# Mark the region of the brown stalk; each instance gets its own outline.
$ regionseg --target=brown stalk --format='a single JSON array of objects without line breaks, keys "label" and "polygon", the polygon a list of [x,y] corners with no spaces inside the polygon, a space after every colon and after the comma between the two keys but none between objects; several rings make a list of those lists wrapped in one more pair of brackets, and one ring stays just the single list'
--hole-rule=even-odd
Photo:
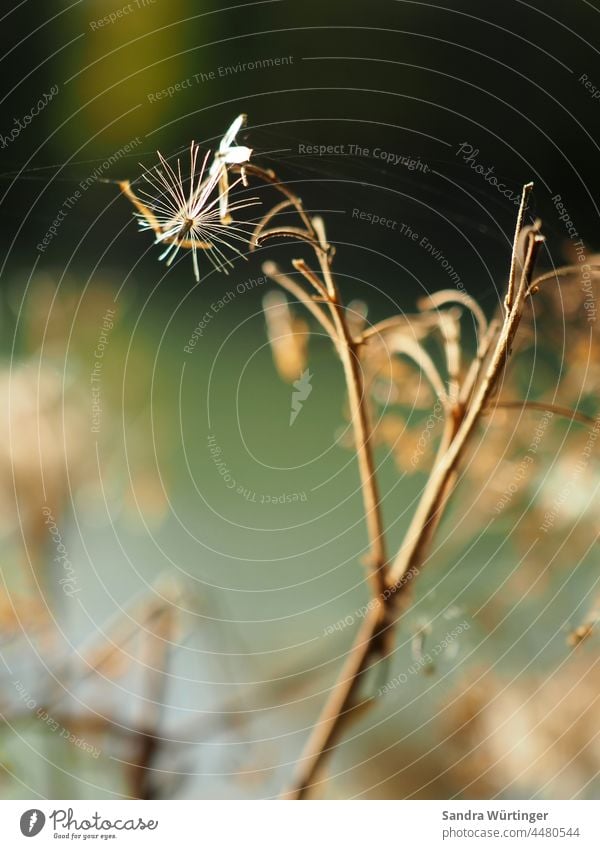
[{"label": "brown stalk", "polygon": [[361,485],[370,548],[366,563],[368,576],[375,599],[385,588],[384,569],[387,561],[380,498],[373,456],[373,437],[369,418],[368,403],[358,353],[358,344],[353,338],[331,269],[333,252],[327,242],[323,222],[318,218],[311,218],[306,212],[299,197],[276,177],[276,173],[253,166],[247,168],[247,173],[258,177],[281,192],[297,211],[304,228],[276,228],[266,231],[262,230],[255,235],[256,243],[269,236],[295,236],[308,242],[313,249],[320,266],[322,282],[302,260],[296,260],[295,266],[314,288],[329,311],[330,317],[310,298],[304,289],[278,270],[273,263],[264,264],[263,270],[305,303],[330,335],[341,360],[347,386]]},{"label": "brown stalk", "polygon": [[[581,266],[570,265],[561,267],[550,272],[545,273],[533,280],[528,289],[528,294],[535,294],[542,283],[561,277],[574,275],[583,271]],[[590,264],[588,267],[592,275],[596,278],[600,276],[600,265]]]},{"label": "brown stalk", "polygon": [[[456,410],[457,427],[455,435],[451,438],[448,449],[433,470],[400,550],[389,572],[390,585],[396,585],[405,573],[413,568],[419,568],[424,558],[424,544],[427,540],[427,528],[435,518],[445,499],[446,491],[484,409],[495,391],[500,377],[509,357],[513,340],[520,322],[535,257],[541,238],[536,228],[530,228],[527,237],[525,255],[522,266],[521,279],[518,289],[514,295],[511,310],[506,312],[490,362],[480,383],[476,390],[466,411]],[[520,214],[521,219],[529,191],[529,186],[525,186],[523,193]]]},{"label": "brown stalk", "polygon": [[283,237],[306,241],[314,245],[314,239],[310,233],[299,227],[278,227],[261,231],[254,239],[255,244],[259,246],[265,241],[271,238],[278,238]]},{"label": "brown stalk", "polygon": [[369,339],[375,336],[383,336],[388,333],[400,330],[409,331],[414,338],[419,339],[425,337],[431,328],[435,326],[437,322],[434,315],[426,313],[427,314],[403,314],[385,319],[365,329],[361,335],[361,341],[365,342]]},{"label": "brown stalk", "polygon": [[279,267],[273,262],[264,262],[263,267],[264,273],[295,297],[311,312],[331,338],[337,349],[338,341],[335,327],[325,312],[307,292],[295,281],[287,275],[280,271]]},{"label": "brown stalk", "polygon": [[329,302],[336,333],[340,341],[338,351],[342,362],[347,387],[355,445],[360,477],[365,516],[370,544],[367,567],[374,598],[385,590],[385,576],[384,572],[387,562],[379,489],[375,471],[373,451],[373,436],[368,407],[368,400],[358,353],[358,347],[347,325],[345,311],[338,298]]},{"label": "brown stalk", "polygon": [[303,259],[293,259],[292,264],[316,290],[323,301],[327,303],[329,299],[327,290],[323,286],[319,278],[307,265]]},{"label": "brown stalk", "polygon": [[253,250],[257,245],[257,238],[260,234],[260,233],[274,217],[287,208],[293,206],[292,201],[286,198],[271,208],[259,221],[256,226],[250,241],[250,249]]},{"label": "brown stalk", "polygon": [[524,185],[522,199],[520,204],[516,223],[512,249],[511,261],[507,291],[505,299],[505,306],[507,311],[511,310],[513,303],[515,286],[517,271],[519,242],[523,226],[523,219],[529,195],[533,187],[532,183]]},{"label": "brown stalk", "polygon": [[596,425],[597,419],[580,412],[567,407],[550,403],[532,401],[502,400],[494,401],[494,405],[483,410],[483,414],[492,414],[498,409],[533,410],[545,412],[550,412],[558,416],[584,424],[593,426]]},{"label": "brown stalk", "polygon": [[288,790],[281,795],[283,799],[301,799],[305,797],[313,784],[315,776],[334,747],[340,726],[346,721],[355,708],[355,696],[372,658],[383,654],[379,643],[385,632],[387,614],[385,601],[377,598],[377,603],[372,606],[365,617],[335,684],[299,758]]},{"label": "brown stalk", "polygon": [[[391,565],[386,560],[379,496],[374,476],[371,432],[363,381],[357,349],[370,335],[364,332],[360,340],[353,340],[346,324],[343,309],[331,270],[331,253],[320,221],[312,227],[317,233],[321,250],[315,250],[327,292],[347,385],[363,492],[365,512],[371,545],[371,573],[373,600],[336,683],[330,693],[297,764],[291,786],[284,797],[290,799],[304,798],[314,784],[327,756],[335,747],[341,728],[356,711],[358,689],[368,668],[388,652],[395,618],[406,603],[410,576],[418,572],[424,563],[428,546],[442,517],[446,504],[457,480],[459,465],[469,441],[494,394],[508,359],[528,295],[537,250],[541,241],[538,223],[530,227],[522,226],[531,185],[527,184],[523,190],[513,247],[504,315],[501,322],[494,322],[488,327],[482,313],[469,302],[463,301],[477,317],[480,333],[478,350],[464,381],[459,388],[456,329],[441,324],[449,370],[449,397],[442,384],[441,391],[435,366],[434,387],[449,409],[433,469],[401,548]],[[413,340],[419,348],[417,360],[422,369],[426,362],[428,377],[432,377],[429,360],[423,361],[424,349]],[[405,335],[393,321],[369,334],[394,329],[399,338]]]},{"label": "brown stalk", "polygon": [[450,302],[459,303],[469,309],[472,313],[477,323],[479,339],[481,340],[487,331],[488,322],[479,304],[470,296],[466,292],[453,290],[442,290],[428,295],[417,302],[417,306],[421,309],[426,309],[431,310],[445,305]]}]

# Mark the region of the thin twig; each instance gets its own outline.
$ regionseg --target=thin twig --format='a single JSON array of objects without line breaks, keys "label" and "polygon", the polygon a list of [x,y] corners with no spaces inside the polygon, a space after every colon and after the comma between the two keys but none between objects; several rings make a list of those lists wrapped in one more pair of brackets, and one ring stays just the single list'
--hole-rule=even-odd
[{"label": "thin twig", "polygon": [[326,303],[330,300],[327,292],[317,275],[313,273],[304,260],[300,259],[292,259],[292,264],[316,290],[320,296]]},{"label": "thin twig", "polygon": [[402,330],[409,332],[411,336],[418,339],[423,338],[437,322],[435,315],[429,313],[417,314],[402,314],[385,319],[365,329],[361,335],[361,341],[366,342],[373,337],[378,336],[384,337],[386,333]]},{"label": "thin twig", "polygon": [[283,273],[273,261],[268,261],[263,264],[263,270],[266,276],[272,279],[291,294],[308,309],[319,322],[338,348],[339,342],[336,329],[333,324],[321,307],[315,301],[300,285],[287,275]]},{"label": "thin twig", "polygon": [[557,416],[588,425],[595,426],[598,420],[581,412],[564,406],[533,401],[501,400],[495,401],[493,405],[483,410],[483,414],[492,414],[498,409],[512,409],[533,410],[546,412],[550,412]]},{"label": "thin twig", "polygon": [[523,219],[529,195],[533,187],[533,183],[528,183],[523,187],[522,197],[515,227],[509,276],[507,291],[505,299],[505,306],[508,312],[512,308],[514,296],[515,282],[517,271],[518,255],[519,239],[521,234],[523,223]]},{"label": "thin twig", "polygon": [[378,643],[385,625],[386,605],[382,601],[370,608],[356,637],[336,682],[297,762],[290,788],[281,798],[288,799],[299,799],[304,797],[310,788],[318,769],[332,750],[339,727],[353,707],[353,700],[372,656],[379,654]]},{"label": "thin twig", "polygon": [[459,394],[459,381],[461,362],[460,339],[460,328],[458,311],[446,311],[437,313],[438,322],[443,341],[446,358],[446,364],[448,375],[448,395],[450,403],[457,403]]},{"label": "thin twig", "polygon": [[[311,218],[305,211],[300,200],[293,191],[280,182],[274,172],[264,172],[253,165],[252,173],[276,187],[290,200],[298,211],[307,233],[314,235],[313,247],[319,264],[324,283],[317,287],[325,290],[327,306],[330,312],[334,330],[330,335],[334,341],[343,366],[348,393],[351,416],[369,543],[369,554],[366,561],[368,577],[371,585],[373,597],[377,597],[385,588],[384,570],[387,562],[379,488],[375,473],[372,428],[369,419],[368,401],[358,354],[358,346],[349,328],[346,315],[331,269],[333,252],[328,243],[323,222],[320,218]],[[311,301],[311,312],[318,317],[323,327],[323,311]],[[291,291],[290,280],[279,273],[277,279]],[[274,266],[266,265],[266,272],[270,277],[269,270],[274,270]],[[309,267],[301,264],[302,272],[307,271]],[[296,294],[305,291],[298,287]]]},{"label": "thin twig", "polygon": [[[410,568],[419,568],[424,555],[424,544],[427,539],[429,525],[435,518],[445,497],[446,489],[465,450],[469,439],[475,428],[484,409],[493,393],[509,356],[513,339],[520,322],[528,277],[533,263],[538,242],[537,233],[529,233],[528,242],[520,285],[514,299],[511,311],[507,314],[486,372],[465,413],[447,451],[433,470],[399,552],[389,571],[389,583],[394,586]],[[523,192],[522,207],[526,202],[528,192],[526,186]]]},{"label": "thin twig", "polygon": [[472,312],[478,327],[478,340],[481,341],[487,331],[488,323],[483,311],[477,302],[465,292],[458,290],[442,290],[428,295],[417,302],[417,306],[421,309],[425,309],[429,310],[436,309],[450,302],[460,303]]},{"label": "thin twig", "polygon": [[288,198],[285,199],[273,207],[260,219],[255,228],[250,241],[250,250],[257,246],[257,238],[270,221],[283,210],[293,206],[292,201]]},{"label": "thin twig", "polygon": [[449,407],[449,398],[442,379],[436,366],[428,353],[420,343],[406,334],[400,332],[388,337],[387,343],[392,351],[396,353],[402,354],[412,359],[428,379],[436,394],[446,409]]},{"label": "thin twig", "polygon": [[[581,264],[561,267],[550,272],[545,273],[534,279],[529,286],[527,294],[535,294],[541,284],[547,281],[553,280],[559,277],[570,276],[574,274],[583,272]],[[600,277],[600,265],[589,264],[587,267],[594,277]]]}]

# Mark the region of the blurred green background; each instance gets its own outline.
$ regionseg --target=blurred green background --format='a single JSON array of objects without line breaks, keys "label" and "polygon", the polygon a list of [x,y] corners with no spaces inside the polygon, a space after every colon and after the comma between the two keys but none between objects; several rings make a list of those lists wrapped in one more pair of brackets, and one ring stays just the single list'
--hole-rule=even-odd
[{"label": "blurred green background", "polygon": [[[298,246],[268,244],[224,276],[204,265],[197,285],[187,255],[167,271],[149,237],[137,232],[130,205],[112,181],[136,178],[162,154],[184,162],[191,139],[211,149],[238,113],[249,114],[239,139],[253,147],[255,160],[278,171],[326,221],[344,297],[367,301],[370,321],[411,309],[422,294],[455,285],[438,256],[445,257],[466,289],[491,315],[504,291],[516,208],[456,153],[465,141],[514,193],[530,178],[536,183],[533,211],[544,219],[546,268],[571,258],[552,197],[560,193],[591,253],[597,245],[597,102],[578,78],[598,78],[597,3],[509,2],[487,8],[476,2],[262,2],[225,6],[187,0],[83,3],[16,3],[3,17],[1,183],[4,521],[2,542],[3,714],[1,791],[6,797],[95,798],[104,796],[265,797],[280,791],[349,645],[368,597],[359,562],[367,547],[353,454],[348,448],[342,372],[324,336],[312,331],[307,349],[313,389],[293,427],[289,423],[292,387],[277,375],[266,332],[261,299],[271,287],[260,270],[266,256],[288,266]],[[572,654],[566,636],[593,611],[597,571],[597,511],[589,507],[598,482],[595,458],[579,499],[549,542],[530,550],[535,523],[569,476],[568,427],[555,421],[524,493],[533,525],[516,502],[498,518],[491,509],[514,475],[514,459],[529,442],[536,420],[501,422],[478,472],[460,488],[451,524],[443,526],[386,675],[392,679],[418,662],[420,639],[435,647],[460,623],[469,625],[428,670],[420,669],[380,702],[339,748],[325,793],[335,797],[596,795],[599,747],[594,738],[597,637]],[[567,290],[529,326],[529,356],[508,390],[577,403],[595,414],[597,347],[577,306],[567,311]],[[411,476],[383,439],[377,453],[391,550],[399,545],[426,476],[423,468]],[[75,595],[65,593],[64,573],[42,507],[50,508],[72,567]],[[53,85],[59,92],[12,141],[11,129]],[[403,401],[395,411],[419,434],[428,412]],[[420,158],[426,173],[387,162],[373,151]],[[399,223],[392,230],[357,219],[352,210],[364,210]],[[97,758],[44,720],[44,711],[69,733],[99,748]],[[401,223],[428,238],[438,257],[399,233]],[[301,150],[315,144],[344,145],[344,153],[315,156]],[[211,318],[190,354],[184,349],[208,310]],[[233,490],[220,475],[212,445],[236,485]],[[287,63],[243,71],[242,65],[285,58]],[[38,247],[62,210],[65,214],[43,251]],[[349,617],[353,622],[327,637],[327,627]],[[104,346],[96,382],[93,377],[99,342]]]}]

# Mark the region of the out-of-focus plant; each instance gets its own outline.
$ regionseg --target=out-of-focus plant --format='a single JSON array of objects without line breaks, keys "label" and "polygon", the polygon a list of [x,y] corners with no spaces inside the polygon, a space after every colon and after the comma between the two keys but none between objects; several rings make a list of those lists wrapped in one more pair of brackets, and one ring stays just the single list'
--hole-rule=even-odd
[{"label": "out-of-focus plant", "polygon": [[[101,494],[109,489],[121,519],[157,526],[166,514],[166,496],[149,461],[151,450],[148,439],[140,438],[137,420],[148,403],[148,392],[133,393],[122,419],[115,415],[120,401],[120,381],[112,379],[113,362],[120,367],[128,336],[119,333],[121,309],[115,308],[115,287],[109,276],[99,280],[83,294],[73,280],[64,276],[60,284],[48,273],[34,276],[18,307],[19,327],[10,361],[0,364],[1,433],[0,538],[2,545],[2,585],[0,589],[0,640],[9,662],[2,680],[0,746],[14,747],[18,759],[21,736],[33,735],[41,747],[50,746],[58,776],[77,757],[84,775],[93,741],[104,751],[113,747],[133,765],[129,793],[143,793],[147,784],[146,749],[156,730],[156,717],[149,712],[138,732],[119,728],[115,698],[103,714],[99,709],[108,678],[124,676],[136,658],[131,634],[123,631],[123,619],[103,624],[87,641],[71,624],[79,609],[77,598],[86,580],[71,550],[72,510],[77,512],[78,521],[103,521]],[[143,637],[138,653],[147,666],[159,670],[147,687],[152,691],[166,666],[164,628],[171,628],[179,599],[170,587],[155,587],[163,593],[159,602],[146,597],[128,612],[130,630]],[[125,420],[136,437],[126,465],[121,461],[117,432]],[[73,704],[68,696],[86,686],[97,687],[94,710],[87,710],[83,699]],[[101,376],[98,406],[103,415],[94,419],[90,377],[95,367]],[[143,388],[144,376],[141,365],[136,361],[137,386]],[[32,677],[38,661],[48,673]],[[99,482],[98,451],[104,460]],[[22,780],[21,766],[10,771]],[[103,356],[109,345],[114,357]]]}]

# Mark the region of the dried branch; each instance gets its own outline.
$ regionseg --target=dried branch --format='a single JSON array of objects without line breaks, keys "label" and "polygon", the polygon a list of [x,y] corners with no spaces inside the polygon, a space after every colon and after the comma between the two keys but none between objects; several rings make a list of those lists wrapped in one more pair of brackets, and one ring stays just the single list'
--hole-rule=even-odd
[{"label": "dried branch", "polygon": [[328,293],[319,279],[316,274],[313,273],[303,259],[293,259],[292,264],[316,290],[321,298],[327,303],[329,300]]},{"label": "dried branch", "polygon": [[304,797],[310,789],[317,772],[333,749],[340,726],[347,720],[354,709],[353,700],[362,681],[363,675],[368,668],[371,659],[380,655],[380,641],[386,626],[386,604],[382,599],[369,610],[327,701],[298,760],[289,790],[281,796],[285,799],[299,799]]},{"label": "dried branch", "polygon": [[[510,354],[512,343],[521,319],[527,288],[537,249],[542,239],[536,229],[532,227],[528,235],[520,285],[513,298],[511,310],[507,313],[487,369],[466,411],[458,410],[456,415],[457,427],[446,452],[432,472],[401,548],[389,572],[389,583],[396,586],[406,572],[414,568],[420,568],[424,555],[424,542],[427,538],[427,528],[435,518],[446,498],[446,490],[464,453],[469,439],[497,385],[501,374]],[[521,206],[523,211],[529,192],[529,185],[523,191]]]},{"label": "dried branch", "polygon": [[[527,295],[535,294],[542,283],[561,277],[570,276],[577,273],[581,273],[582,269],[581,265],[572,265],[570,266],[564,266],[549,272],[543,274],[533,280],[528,289]],[[600,277],[600,265],[589,264],[588,267],[593,277]]]},{"label": "dried branch", "polygon": [[428,295],[417,302],[417,306],[421,309],[433,310],[452,302],[461,304],[471,311],[476,321],[478,328],[478,338],[480,342],[487,332],[488,323],[483,311],[477,302],[470,296],[466,292],[453,290],[441,290]]},{"label": "dried branch", "polygon": [[262,230],[255,239],[253,247],[262,245],[268,239],[280,237],[291,238],[306,241],[314,247],[316,243],[313,235],[307,231],[297,227],[279,227],[266,230]]},{"label": "dried branch", "polygon": [[507,292],[505,299],[505,306],[507,311],[511,310],[513,304],[515,284],[517,272],[519,242],[523,226],[523,219],[529,196],[533,187],[533,183],[528,183],[523,187],[522,199],[520,204],[515,228]]},{"label": "dried branch", "polygon": [[458,400],[459,390],[459,381],[461,361],[460,340],[460,333],[459,314],[453,310],[441,311],[437,313],[437,318],[443,340],[448,376],[448,394],[450,401],[454,402]]},{"label": "dried branch", "polygon": [[424,338],[437,323],[435,315],[428,313],[422,314],[402,314],[385,319],[364,330],[359,341],[366,342],[373,337],[378,336],[385,336],[387,333],[400,330],[404,330],[410,333],[413,338],[420,339]]},{"label": "dried branch", "polygon": [[269,222],[281,212],[285,209],[288,209],[294,205],[288,197],[273,207],[260,219],[255,228],[250,243],[250,249],[253,250],[257,245],[257,239],[263,229],[264,230]]},{"label": "dried branch", "polygon": [[483,410],[483,414],[492,414],[498,409],[537,410],[535,411],[550,412],[557,416],[588,425],[595,426],[597,419],[580,412],[564,406],[533,401],[501,400],[495,401],[493,405]]},{"label": "dried branch", "polygon": [[[296,266],[324,296],[324,301],[329,310],[334,330],[330,335],[334,341],[343,367],[347,386],[366,522],[370,548],[365,563],[374,599],[385,589],[384,571],[387,561],[380,497],[373,455],[373,435],[369,415],[368,402],[358,355],[358,347],[349,328],[345,311],[331,269],[332,258],[334,253],[327,240],[324,224],[320,218],[311,218],[304,209],[301,201],[292,190],[280,182],[273,171],[266,172],[253,166],[247,171],[269,183],[283,193],[296,209],[306,230],[298,229],[313,248],[319,264],[324,284],[319,281],[302,261],[296,261]],[[318,317],[322,325],[324,313],[312,300],[311,312]],[[289,279],[278,273],[275,279],[291,291]],[[270,264],[263,267],[269,277],[275,267]],[[264,231],[260,238],[266,237]]]},{"label": "dried branch", "polygon": [[337,349],[340,342],[338,338],[336,329],[331,321],[325,312],[305,290],[291,278],[280,270],[276,263],[268,261],[263,264],[263,272],[290,293],[310,311],[333,341]]},{"label": "dried branch", "polygon": [[432,359],[423,346],[416,340],[404,333],[397,332],[392,336],[388,337],[388,343],[391,350],[396,353],[402,354],[412,359],[418,366],[428,379],[436,394],[446,409],[449,407],[449,398],[442,379]]},{"label": "dried branch", "polygon": [[[507,361],[522,314],[537,250],[542,239],[537,225],[521,229],[528,196],[531,188],[528,184],[523,190],[511,266],[508,302],[510,306],[501,325],[493,324],[486,332],[466,380],[469,406],[465,409],[457,399],[453,399],[452,415],[447,418],[433,469],[404,541],[393,563],[385,568],[387,587],[377,598],[358,634],[338,680],[334,686],[300,758],[292,786],[285,798],[304,798],[326,756],[333,750],[338,729],[353,706],[353,700],[365,671],[375,658],[383,656],[387,652],[394,626],[394,618],[405,603],[410,583],[407,576],[418,572],[424,561],[427,548],[438,525],[457,478],[459,463],[480,418],[494,392]],[[492,351],[487,367],[481,377],[488,350]],[[520,239],[522,257],[516,244]],[[398,332],[398,337],[406,340],[406,335]],[[521,271],[517,283],[517,267]]]}]

